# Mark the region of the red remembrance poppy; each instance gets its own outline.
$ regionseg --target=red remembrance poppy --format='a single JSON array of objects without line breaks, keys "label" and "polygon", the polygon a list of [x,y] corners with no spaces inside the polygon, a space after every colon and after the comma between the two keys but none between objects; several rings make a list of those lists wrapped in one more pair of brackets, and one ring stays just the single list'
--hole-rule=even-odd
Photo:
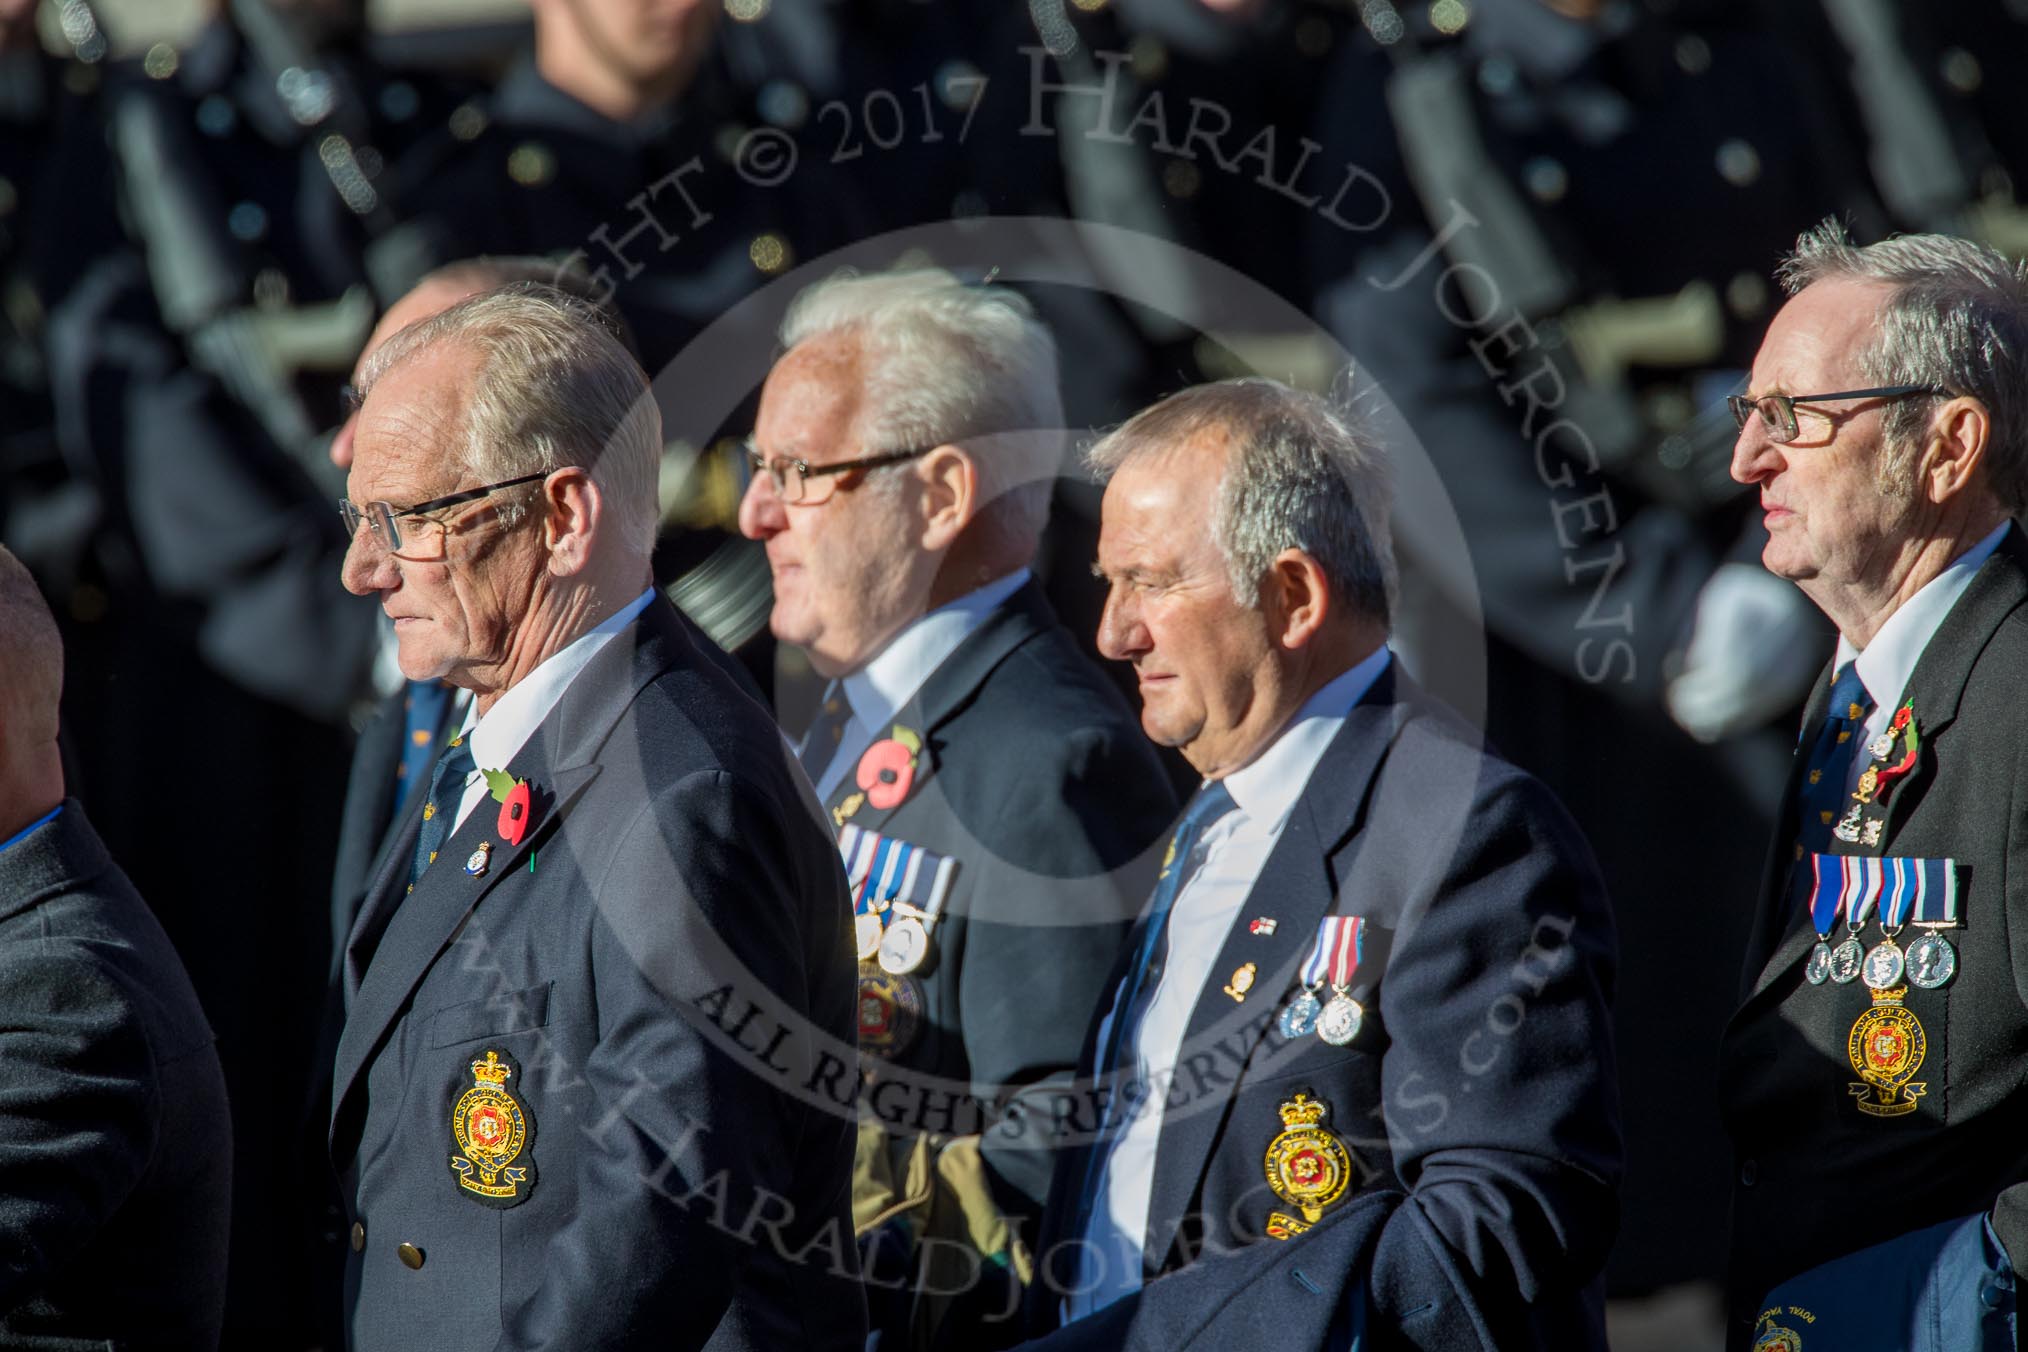
[{"label": "red remembrance poppy", "polygon": [[496,824],[497,833],[511,846],[520,844],[532,823],[533,816],[530,787],[525,780],[516,784],[503,801]]},{"label": "red remembrance poppy", "polygon": [[887,810],[900,804],[906,797],[912,785],[915,756],[908,747],[898,740],[888,739],[876,743],[868,748],[857,764],[856,785],[867,794],[867,804],[877,810]]}]

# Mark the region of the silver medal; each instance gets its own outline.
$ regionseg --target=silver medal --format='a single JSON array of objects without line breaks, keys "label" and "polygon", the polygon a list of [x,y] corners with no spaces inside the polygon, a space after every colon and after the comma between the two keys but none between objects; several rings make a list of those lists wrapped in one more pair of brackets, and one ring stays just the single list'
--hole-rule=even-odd
[{"label": "silver medal", "polygon": [[872,961],[879,952],[882,940],[883,928],[880,917],[870,912],[861,912],[855,916],[855,935],[857,956],[863,962]]},{"label": "silver medal", "polygon": [[1283,1037],[1290,1040],[1298,1039],[1314,1031],[1322,1007],[1314,992],[1305,988],[1283,1009],[1279,1017],[1278,1027]]},{"label": "silver medal", "polygon": [[1924,989],[1935,989],[1947,983],[1955,973],[1957,962],[1955,950],[1946,937],[1934,930],[1926,932],[1911,945],[1906,958],[1908,977],[1913,984]]},{"label": "silver medal", "polygon": [[1324,1007],[1317,1021],[1316,1031],[1321,1040],[1333,1046],[1345,1046],[1357,1037],[1363,1020],[1363,1008],[1342,990],[1338,990]]},{"label": "silver medal", "polygon": [[1867,755],[1876,760],[1883,760],[1891,753],[1895,739],[1893,732],[1884,732],[1869,741],[1866,747]]},{"label": "silver medal", "polygon": [[927,931],[922,922],[913,915],[899,917],[889,924],[879,947],[878,962],[883,971],[899,976],[913,972],[922,965],[928,955],[929,939]]},{"label": "silver medal", "polygon": [[1900,983],[1905,967],[1904,953],[1892,938],[1886,938],[1867,953],[1863,965],[1863,978],[1866,985],[1876,991],[1886,990]]},{"label": "silver medal", "polygon": [[1863,963],[1864,952],[1857,938],[1848,938],[1831,952],[1829,976],[1832,981],[1839,984],[1849,983],[1858,976]]},{"label": "silver medal", "polygon": [[1812,985],[1823,985],[1830,973],[1832,953],[1828,943],[1820,940],[1812,950],[1805,968],[1805,979]]}]

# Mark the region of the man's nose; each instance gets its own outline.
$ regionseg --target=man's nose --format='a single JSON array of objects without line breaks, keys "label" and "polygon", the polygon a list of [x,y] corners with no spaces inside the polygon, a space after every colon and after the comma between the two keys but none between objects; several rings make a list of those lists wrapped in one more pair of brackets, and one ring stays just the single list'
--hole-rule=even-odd
[{"label": "man's nose", "polygon": [[353,534],[341,564],[341,583],[348,591],[358,595],[371,595],[393,586],[397,574],[392,555],[371,525],[362,521]]},{"label": "man's nose", "polygon": [[766,471],[754,473],[741,499],[737,520],[740,533],[749,539],[764,540],[786,528],[786,513],[779,496],[775,491],[772,478]]},{"label": "man's nose", "polygon": [[1109,590],[1100,621],[1096,642],[1101,655],[1110,660],[1128,660],[1147,646],[1137,607],[1130,599],[1126,599],[1121,588],[1114,586]]},{"label": "man's nose", "polygon": [[1741,429],[1735,441],[1729,465],[1729,476],[1741,484],[1753,484],[1771,476],[1780,446],[1772,440],[1758,417],[1751,417]]}]

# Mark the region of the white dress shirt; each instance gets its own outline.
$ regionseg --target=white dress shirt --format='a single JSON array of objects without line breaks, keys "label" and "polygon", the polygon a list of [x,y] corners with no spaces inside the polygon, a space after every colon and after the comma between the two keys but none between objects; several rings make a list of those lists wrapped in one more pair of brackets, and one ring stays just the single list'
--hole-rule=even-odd
[{"label": "white dress shirt", "polygon": [[606,643],[637,618],[657,594],[652,585],[621,609],[537,666],[534,670],[500,696],[483,718],[477,715],[475,701],[468,710],[461,735],[469,738],[476,768],[469,774],[451,834],[456,832],[489,791],[482,770],[503,770],[560,700],[564,692]]},{"label": "white dress shirt", "polygon": [[[1905,696],[1908,680],[1935,633],[2005,535],[2011,523],[2005,522],[1959,557],[1893,613],[1862,652],[1841,634],[1833,667],[1834,674],[1848,662],[1856,660],[1858,675],[1876,704],[1860,731],[1860,747],[1884,731]],[[1855,754],[1847,775],[1846,790],[1852,790],[1872,757]],[[1925,711],[1917,709],[1914,716],[1920,721]]]},{"label": "white dress shirt", "polygon": [[927,613],[908,624],[877,655],[842,680],[842,692],[852,712],[834,755],[815,785],[818,801],[827,803],[845,776],[853,771],[867,748],[889,734],[892,720],[943,662],[1031,577],[1029,569],[1021,568]]},{"label": "white dress shirt", "polygon": [[[1140,1286],[1151,1189],[1169,1082],[1182,1055],[1184,1037],[1199,998],[1219,981],[1212,968],[1307,782],[1349,713],[1391,660],[1384,646],[1318,690],[1258,757],[1223,779],[1236,807],[1202,832],[1189,857],[1198,862],[1179,892],[1167,922],[1167,950],[1161,974],[1133,1047],[1142,1081],[1149,1086],[1141,1113],[1114,1137],[1099,1181],[1098,1198],[1080,1254],[1081,1276],[1063,1303],[1066,1320],[1099,1310]],[[1098,1032],[1097,1046],[1105,1046],[1119,1008],[1116,988]]]}]

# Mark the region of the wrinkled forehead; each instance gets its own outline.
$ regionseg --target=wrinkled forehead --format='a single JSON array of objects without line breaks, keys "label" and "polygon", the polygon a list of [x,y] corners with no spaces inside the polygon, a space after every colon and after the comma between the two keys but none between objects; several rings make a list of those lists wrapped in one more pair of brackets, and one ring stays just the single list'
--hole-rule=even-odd
[{"label": "wrinkled forehead", "polygon": [[383,372],[372,386],[360,410],[354,445],[354,460],[348,480],[348,495],[356,502],[382,500],[403,504],[450,492],[463,474],[462,452],[469,406],[478,384],[481,355],[458,343],[439,342],[407,355]]}]

